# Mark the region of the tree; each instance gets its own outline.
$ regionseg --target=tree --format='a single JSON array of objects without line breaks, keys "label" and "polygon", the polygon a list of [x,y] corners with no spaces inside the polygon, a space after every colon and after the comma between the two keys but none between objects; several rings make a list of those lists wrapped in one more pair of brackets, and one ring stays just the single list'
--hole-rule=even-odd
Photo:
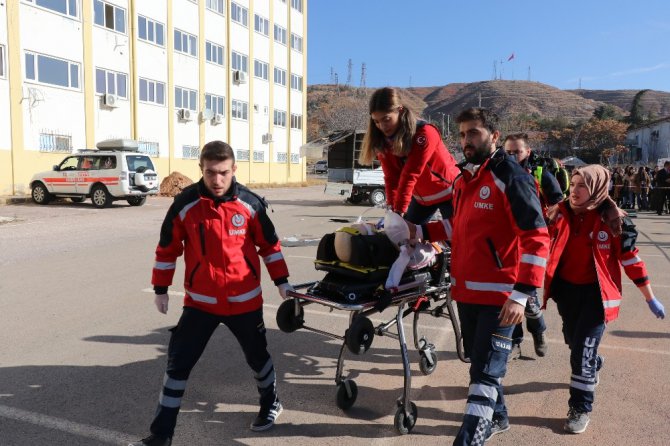
[{"label": "tree", "polygon": [[593,117],[600,120],[608,119],[619,120],[623,119],[621,114],[616,107],[610,104],[606,104],[600,106],[595,109],[593,113]]},{"label": "tree", "polygon": [[332,132],[342,130],[347,130],[366,129],[369,116],[367,108],[367,98],[358,94],[354,91],[331,97],[317,104],[314,104],[308,112],[310,117],[310,125],[308,131],[308,138],[313,139],[324,136]]},{"label": "tree", "polygon": [[619,147],[623,145],[625,141],[627,130],[627,124],[614,120],[604,120],[592,119],[583,126],[577,138],[577,142],[582,151],[579,155],[585,162],[596,163],[600,162],[606,150],[608,154],[616,153]]},{"label": "tree", "polygon": [[643,109],[641,103],[642,96],[650,89],[645,89],[639,91],[635,96],[632,103],[629,117],[628,122],[633,126],[637,126],[643,124],[645,120],[643,113]]}]

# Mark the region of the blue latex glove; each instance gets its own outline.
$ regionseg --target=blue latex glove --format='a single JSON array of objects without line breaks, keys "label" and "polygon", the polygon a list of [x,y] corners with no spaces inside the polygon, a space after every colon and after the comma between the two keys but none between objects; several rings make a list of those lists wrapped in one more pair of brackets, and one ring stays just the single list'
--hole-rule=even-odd
[{"label": "blue latex glove", "polygon": [[384,217],[382,217],[376,224],[375,226],[377,230],[383,229],[384,225]]},{"label": "blue latex glove", "polygon": [[651,311],[657,318],[664,319],[665,315],[665,312],[664,307],[661,302],[659,302],[655,297],[648,301],[647,302],[647,303]]}]

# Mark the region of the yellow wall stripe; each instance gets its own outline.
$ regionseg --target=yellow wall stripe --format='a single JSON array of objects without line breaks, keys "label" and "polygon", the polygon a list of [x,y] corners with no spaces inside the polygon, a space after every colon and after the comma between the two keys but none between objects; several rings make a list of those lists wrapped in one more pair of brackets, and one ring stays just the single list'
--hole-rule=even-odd
[{"label": "yellow wall stripe", "polygon": [[9,48],[16,49],[21,48],[20,41],[20,32],[19,15],[20,3],[17,1],[8,1],[6,5],[8,42],[7,51],[10,109],[11,135],[11,148],[12,194],[16,194],[16,186],[18,158],[21,158],[24,152],[24,141],[23,110],[22,103],[23,93],[22,88],[23,82],[22,55],[20,51],[10,51]]}]

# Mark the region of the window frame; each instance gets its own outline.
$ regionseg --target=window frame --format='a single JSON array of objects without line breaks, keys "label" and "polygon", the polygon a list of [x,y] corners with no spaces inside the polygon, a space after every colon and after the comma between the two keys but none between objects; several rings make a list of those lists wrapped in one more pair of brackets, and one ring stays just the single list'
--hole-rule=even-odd
[{"label": "window frame", "polygon": [[[231,4],[231,21],[240,25],[248,29],[248,24],[249,20],[248,18],[249,12],[247,8],[233,1]],[[241,17],[237,18],[235,17],[241,12]]]},{"label": "window frame", "polygon": [[[284,69],[279,67],[274,67],[274,83],[281,86],[286,87],[286,76],[287,70]],[[277,81],[278,73],[280,76],[280,82]]]},{"label": "window frame", "polygon": [[[213,12],[222,16],[225,16],[226,5],[225,4],[225,0],[206,0],[205,6],[207,10],[209,10]],[[217,8],[213,8],[210,6],[208,6],[212,3],[217,3]],[[221,9],[219,12],[218,5],[221,5]]]},{"label": "window frame", "polygon": [[[302,126],[303,116],[304,115],[300,114],[291,113],[290,120],[290,128],[293,130],[302,130]],[[293,125],[295,121],[296,125]]]},{"label": "window frame", "polygon": [[[47,6],[37,4],[37,0],[24,0],[25,2],[30,4],[34,7],[69,18],[74,19],[80,20],[80,0],[63,0],[65,4],[66,10],[67,12],[64,13],[60,11],[50,8]],[[74,3],[76,11],[74,15],[70,14],[70,6]]]},{"label": "window frame", "polygon": [[6,72],[6,66],[5,62],[6,58],[5,46],[1,44],[0,45],[0,78],[5,78],[7,77]]},{"label": "window frame", "polygon": [[[205,58],[206,62],[223,67],[225,66],[225,47],[214,42],[206,40],[206,45]],[[220,64],[217,60],[212,60],[209,56],[210,54],[213,55],[215,54],[215,49],[218,56],[220,49]]]},{"label": "window frame", "polygon": [[[66,59],[52,56],[34,51],[24,50],[24,80],[29,83],[34,83],[57,88],[61,88],[73,91],[82,91],[81,72],[81,63],[76,62]],[[65,86],[60,84],[47,82],[40,80],[39,59],[41,56],[53,60],[67,63],[68,86]],[[28,55],[33,56],[33,66],[31,71],[34,76],[34,78],[27,77],[29,75],[27,67]],[[77,67],[77,87],[72,86],[72,67]]]},{"label": "window frame", "polygon": [[[174,89],[175,109],[187,109],[197,113],[198,105],[198,91],[193,89],[176,85],[175,84]],[[188,102],[187,106],[184,105],[184,99]],[[190,103],[195,101],[195,104]],[[179,104],[177,101],[179,98]]]},{"label": "window frame", "polygon": [[304,12],[303,11],[303,5],[302,0],[291,0],[291,8],[295,10],[300,13]]},{"label": "window frame", "polygon": [[[220,114],[224,117],[226,116],[225,109],[226,104],[225,100],[225,96],[218,95],[213,93],[205,93],[205,109],[211,110],[214,114]],[[216,107],[207,106],[207,103],[213,104],[216,99]],[[221,110],[219,110],[219,103],[221,107]]]},{"label": "window frame", "polygon": [[[152,79],[140,77],[138,79],[138,102],[145,104],[161,106],[165,107],[166,103],[166,83]],[[155,100],[141,99],[142,83],[143,81],[147,83],[147,99],[149,96],[149,84],[153,84],[153,94],[154,98],[158,98],[158,86],[162,84],[163,90],[163,101],[162,103]]]},{"label": "window frame", "polygon": [[[198,58],[198,36],[187,32],[177,28],[174,28],[174,51],[181,54],[194,58]],[[194,50],[194,54],[189,51],[184,51],[183,48],[184,37],[186,37],[186,42],[189,47],[189,50]],[[179,49],[177,49],[176,41],[180,41]],[[177,38],[177,33],[181,34],[178,40]]]},{"label": "window frame", "polygon": [[[290,48],[300,53],[304,52],[303,51],[303,40],[302,36],[300,36],[294,33],[290,33]],[[298,42],[300,43],[299,48],[297,48],[294,42]]]},{"label": "window frame", "polygon": [[[269,28],[270,24],[269,19],[265,18],[265,17],[258,14],[255,14],[254,21],[254,28],[255,32],[269,38]],[[265,31],[262,29],[259,30],[259,28],[264,28],[257,25],[260,23],[264,24]]]},{"label": "window frame", "polygon": [[[267,81],[269,81],[269,63],[263,61],[259,59],[254,59],[254,77]],[[260,77],[257,73],[257,64],[261,66],[262,69],[261,72],[264,68],[264,73],[263,71]],[[262,75],[265,74],[265,76]]]},{"label": "window frame", "polygon": [[[274,34],[273,34],[275,42],[285,46],[287,45],[287,32],[286,28],[285,28],[280,25],[275,23],[274,26]],[[283,37],[283,39],[277,40],[277,34],[279,30],[280,37]]]},{"label": "window frame", "polygon": [[286,117],[287,112],[283,110],[278,109],[274,109],[273,120],[273,125],[276,127],[286,128],[286,121],[287,115]]},{"label": "window frame", "polygon": [[[94,67],[95,71],[95,94],[98,95],[112,94],[122,99],[127,100],[128,98],[128,74],[125,73],[96,66]],[[105,84],[105,93],[98,92],[98,70],[104,72]],[[125,76],[125,95],[121,95],[118,93],[119,89],[119,75]],[[108,80],[110,74],[114,74],[114,91],[110,92]]]},{"label": "window frame", "polygon": [[[299,75],[292,73],[291,72],[290,87],[291,89],[295,91],[303,92],[303,77]],[[294,82],[297,86],[297,89],[295,85],[294,87]]]},{"label": "window frame", "polygon": [[[231,69],[234,71],[241,71],[247,74],[249,73],[248,68],[249,68],[248,61],[248,55],[238,52],[233,50],[231,54]],[[243,69],[237,65],[240,63],[243,65]],[[237,60],[239,57],[239,61]]]},{"label": "window frame", "polygon": [[[109,31],[114,32],[125,35],[127,35],[128,27],[128,11],[124,8],[119,6],[112,3],[108,3],[103,0],[93,0],[93,24],[96,26]],[[113,19],[114,27],[108,27],[106,23],[107,16],[105,11],[104,6],[110,6],[113,10]],[[103,5],[103,25],[96,22],[96,13],[95,9],[97,3]],[[124,15],[124,23],[123,21],[124,30],[120,31],[116,29],[117,21],[117,11],[123,11]]]},{"label": "window frame", "polygon": [[[137,14],[137,25],[138,29],[137,34],[138,40],[161,47],[161,48],[165,48],[165,42],[166,38],[165,25],[163,23],[140,14]],[[147,37],[143,38],[141,36],[140,18],[145,21],[145,33],[148,37],[149,26],[149,22],[153,24],[154,32],[154,40],[151,40]],[[162,28],[162,39],[163,43],[158,43],[157,38],[158,35],[157,30],[157,25],[160,25]]]},{"label": "window frame", "polygon": [[[231,104],[231,118],[237,120],[248,121],[249,117],[248,108],[248,102],[236,99],[232,99]],[[243,107],[239,114],[238,112],[238,107]],[[240,116],[236,115],[240,114]]]}]

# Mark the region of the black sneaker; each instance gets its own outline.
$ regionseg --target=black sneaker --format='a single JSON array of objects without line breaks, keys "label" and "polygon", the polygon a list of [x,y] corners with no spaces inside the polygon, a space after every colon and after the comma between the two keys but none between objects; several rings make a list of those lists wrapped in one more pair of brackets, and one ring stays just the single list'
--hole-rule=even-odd
[{"label": "black sneaker", "polygon": [[167,437],[155,435],[156,434],[151,434],[151,435],[139,441],[130,443],[128,446],[171,446],[171,437]]},{"label": "black sneaker", "polygon": [[261,407],[258,415],[254,421],[250,426],[250,430],[258,432],[263,431],[270,429],[274,424],[278,416],[282,412],[283,408],[281,404],[277,399],[271,405],[265,408]]},{"label": "black sneaker", "polygon": [[485,441],[488,441],[492,436],[508,431],[510,428],[509,420],[506,418],[493,418],[489,434]]},{"label": "black sneaker", "polygon": [[544,333],[544,332],[536,334],[534,332],[532,335],[534,344],[534,348],[536,353],[538,357],[545,357],[548,347]]}]

